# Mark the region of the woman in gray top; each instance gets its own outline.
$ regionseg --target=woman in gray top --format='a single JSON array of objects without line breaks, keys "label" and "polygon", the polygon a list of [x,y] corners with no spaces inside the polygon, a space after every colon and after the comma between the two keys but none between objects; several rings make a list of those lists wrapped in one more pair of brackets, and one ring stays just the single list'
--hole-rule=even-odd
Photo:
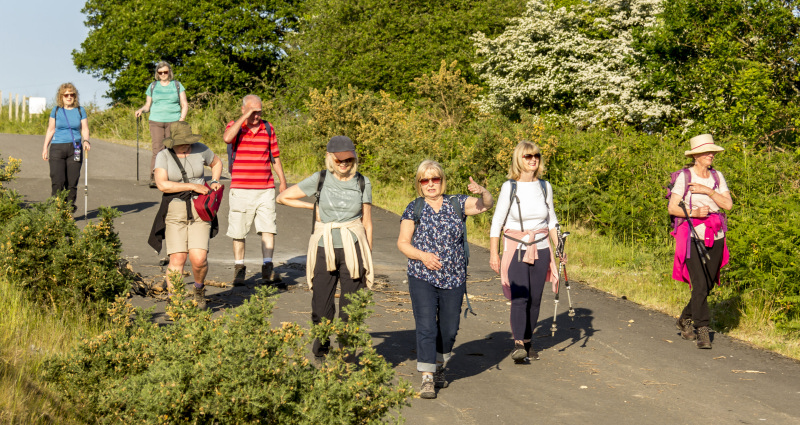
[{"label": "woman in gray top", "polygon": [[[278,203],[294,207],[315,210],[314,228],[309,243],[306,269],[308,285],[312,290],[312,320],[315,325],[323,319],[333,320],[335,313],[335,294],[338,281],[341,285],[341,296],[339,300],[339,317],[346,322],[349,316],[341,311],[348,304],[347,295],[365,287],[371,288],[374,276],[371,253],[372,240],[371,197],[371,182],[357,171],[358,162],[353,141],[345,136],[335,136],[328,143],[325,161],[327,169],[316,173],[281,193],[277,198]],[[312,350],[316,357],[321,358],[329,352],[330,342],[315,340]],[[317,194],[317,202],[311,203],[300,199]]]},{"label": "woman in gray top", "polygon": [[[181,121],[173,124],[171,137],[164,139],[165,149],[158,153],[155,163],[154,174],[157,186],[163,193],[162,204],[153,227],[150,244],[159,252],[162,242],[156,237],[157,244],[154,245],[153,237],[159,234],[159,228],[166,242],[169,259],[168,271],[182,272],[187,256],[191,263],[194,279],[194,297],[200,308],[205,308],[204,280],[208,270],[207,255],[210,237],[214,234],[216,219],[212,222],[203,221],[199,216],[192,201],[198,194],[205,194],[220,187],[219,179],[222,171],[222,161],[206,146],[198,142],[202,136],[192,134],[189,124]],[[212,171],[212,179],[208,188],[205,184],[204,175],[204,166],[209,166]],[[170,151],[174,151],[189,180],[184,183],[180,168]],[[172,290],[172,283],[167,278],[168,290]]]}]

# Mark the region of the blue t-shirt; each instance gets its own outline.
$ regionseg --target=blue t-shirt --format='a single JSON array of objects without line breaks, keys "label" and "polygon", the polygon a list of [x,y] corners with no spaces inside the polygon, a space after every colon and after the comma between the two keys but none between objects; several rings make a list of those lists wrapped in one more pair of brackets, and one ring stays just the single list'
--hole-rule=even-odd
[{"label": "blue t-shirt", "polygon": [[[466,281],[466,259],[463,247],[463,235],[462,219],[457,214],[450,202],[445,198],[440,210],[437,214],[431,206],[424,202],[416,232],[412,240],[412,246],[426,252],[432,252],[439,256],[442,268],[436,271],[428,269],[420,260],[408,259],[408,274],[412,276],[429,282],[438,288],[450,289],[463,285]],[[400,220],[413,220],[414,200],[407,206]],[[461,206],[461,210],[465,211],[465,205],[468,195],[451,195],[457,197]]]},{"label": "blue t-shirt", "polygon": [[82,138],[81,135],[81,119],[87,119],[86,111],[83,107],[68,109],[57,107],[51,111],[50,117],[55,119],[55,133],[51,143],[54,144],[73,143],[73,136],[75,142],[80,143]]}]

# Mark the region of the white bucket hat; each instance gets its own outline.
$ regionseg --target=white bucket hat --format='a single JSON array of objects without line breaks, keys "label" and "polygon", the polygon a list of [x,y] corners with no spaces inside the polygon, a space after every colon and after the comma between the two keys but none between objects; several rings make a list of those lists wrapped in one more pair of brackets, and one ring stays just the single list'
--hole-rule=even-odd
[{"label": "white bucket hat", "polygon": [[724,151],[724,148],[715,144],[713,138],[710,134],[703,134],[694,137],[689,140],[690,142],[691,149],[685,152],[685,156],[692,156],[696,154],[708,152],[719,152]]}]

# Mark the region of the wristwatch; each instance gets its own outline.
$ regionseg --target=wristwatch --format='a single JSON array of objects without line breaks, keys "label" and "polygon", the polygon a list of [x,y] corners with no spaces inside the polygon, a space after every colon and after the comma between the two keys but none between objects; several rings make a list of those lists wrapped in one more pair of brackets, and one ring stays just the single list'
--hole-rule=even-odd
[{"label": "wristwatch", "polygon": [[221,183],[220,182],[216,180],[212,180],[208,183],[212,184],[216,183],[217,184]]}]

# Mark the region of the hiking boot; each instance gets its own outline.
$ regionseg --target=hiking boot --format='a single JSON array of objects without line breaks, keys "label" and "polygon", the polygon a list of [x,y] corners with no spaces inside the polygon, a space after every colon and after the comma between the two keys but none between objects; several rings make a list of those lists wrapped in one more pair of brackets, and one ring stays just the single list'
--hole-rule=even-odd
[{"label": "hiking boot", "polygon": [[697,336],[696,342],[697,348],[702,349],[711,349],[712,347],[709,332],[710,332],[710,328],[706,326],[697,328]]},{"label": "hiking boot", "polygon": [[534,350],[532,350],[532,346],[531,342],[524,342],[524,346],[529,360],[539,360],[540,358],[538,352]]},{"label": "hiking boot", "polygon": [[526,358],[528,357],[528,353],[523,342],[515,342],[515,346],[511,356],[515,363],[519,364],[524,363]]},{"label": "hiking boot", "polygon": [[201,288],[197,288],[197,286],[192,285],[194,286],[193,299],[197,305],[197,308],[204,311],[207,307],[205,296],[205,286]]},{"label": "hiking boot", "polygon": [[233,285],[236,286],[241,286],[245,284],[246,268],[245,264],[235,264],[234,270],[234,274]]},{"label": "hiking boot", "polygon": [[261,272],[262,274],[262,279],[263,283],[272,283],[273,281],[272,277],[273,269],[273,263],[271,262],[267,262],[262,264]]},{"label": "hiking boot", "polygon": [[420,398],[425,399],[435,399],[436,397],[435,386],[434,381],[432,376],[428,375],[424,375],[423,378],[419,393]]},{"label": "hiking boot", "polygon": [[679,317],[676,322],[676,326],[680,331],[682,338],[686,340],[696,340],[697,337],[694,330],[691,319],[682,319]]},{"label": "hiking boot", "polygon": [[433,376],[434,384],[436,388],[446,388],[450,385],[446,378],[444,372],[444,367],[438,365],[436,371]]}]

